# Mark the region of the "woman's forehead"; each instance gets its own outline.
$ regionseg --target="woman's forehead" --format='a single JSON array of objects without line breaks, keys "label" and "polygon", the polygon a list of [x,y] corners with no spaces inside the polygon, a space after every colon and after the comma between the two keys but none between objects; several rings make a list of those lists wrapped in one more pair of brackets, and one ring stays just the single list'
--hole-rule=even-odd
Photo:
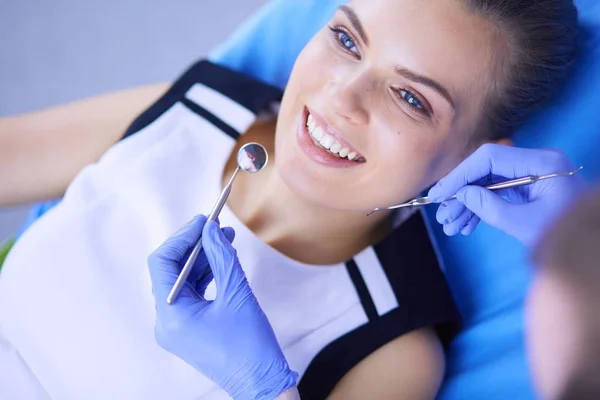
[{"label": "woman's forehead", "polygon": [[346,4],[356,15],[369,41],[368,50],[371,62],[388,68],[392,73],[396,66],[407,69],[417,74],[426,76],[442,84],[456,99],[459,104],[467,98],[472,101],[476,92],[483,92],[485,85],[491,78],[492,69],[489,64],[493,58],[496,29],[491,23],[469,12],[462,4],[461,0],[355,0]]}]

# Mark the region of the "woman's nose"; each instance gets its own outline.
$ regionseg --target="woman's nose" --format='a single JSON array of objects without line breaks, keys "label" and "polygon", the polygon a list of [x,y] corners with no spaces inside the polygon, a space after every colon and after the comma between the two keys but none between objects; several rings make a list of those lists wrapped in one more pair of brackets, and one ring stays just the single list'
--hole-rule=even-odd
[{"label": "woman's nose", "polygon": [[331,87],[331,101],[332,111],[341,118],[352,124],[359,125],[365,125],[369,123],[369,114],[368,105],[371,99],[371,89],[368,82],[364,79],[360,77],[356,77],[353,79],[344,79],[336,82],[332,82]]}]

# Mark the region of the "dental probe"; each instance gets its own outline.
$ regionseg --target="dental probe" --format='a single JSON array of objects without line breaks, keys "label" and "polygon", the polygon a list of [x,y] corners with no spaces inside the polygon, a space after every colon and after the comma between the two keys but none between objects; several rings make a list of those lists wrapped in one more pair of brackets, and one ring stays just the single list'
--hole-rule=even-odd
[{"label": "dental probe", "polygon": [[[559,177],[569,177],[581,171],[584,167],[580,167],[573,171],[549,174],[540,176],[529,176],[485,186],[486,189],[494,191],[527,185],[529,185],[542,180]],[[369,212],[367,216],[374,214],[378,211],[387,210],[393,210],[408,207],[418,207],[428,205],[434,203],[426,197],[418,197],[403,203],[388,207],[382,207],[376,208]],[[448,199],[456,199],[456,194]]]}]

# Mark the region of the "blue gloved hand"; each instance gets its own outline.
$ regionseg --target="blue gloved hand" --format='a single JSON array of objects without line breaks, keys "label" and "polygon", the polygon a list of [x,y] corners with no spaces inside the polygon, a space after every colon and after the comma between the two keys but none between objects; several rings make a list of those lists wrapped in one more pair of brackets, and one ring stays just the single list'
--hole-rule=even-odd
[{"label": "blue gloved hand", "polygon": [[[297,374],[291,371],[269,322],[250,288],[235,251],[230,243],[234,235],[232,228],[220,229],[217,223],[211,222],[206,224],[206,216],[198,216],[165,242],[150,256],[148,261],[156,304],[157,319],[154,336],[161,347],[182,359],[215,382],[234,399],[273,399],[297,383]],[[191,250],[202,234],[203,248],[187,281],[173,305],[167,305],[166,299]],[[204,300],[204,293],[211,278],[205,278],[211,268],[217,287],[217,298],[212,301]]]},{"label": "blue gloved hand", "polygon": [[[493,144],[485,144],[464,161],[455,169],[429,190],[428,197],[437,203],[441,203],[437,213],[437,221],[443,225],[444,232],[450,236],[458,234],[469,235],[474,231],[480,220],[515,237],[527,246],[534,246],[544,229],[558,217],[585,185],[582,177],[578,175],[555,178],[520,187],[493,192],[481,187],[490,184],[531,175],[542,175],[551,173],[572,171],[574,167],[565,155],[557,151],[536,149],[526,149]],[[444,201],[456,194],[457,200]]]}]

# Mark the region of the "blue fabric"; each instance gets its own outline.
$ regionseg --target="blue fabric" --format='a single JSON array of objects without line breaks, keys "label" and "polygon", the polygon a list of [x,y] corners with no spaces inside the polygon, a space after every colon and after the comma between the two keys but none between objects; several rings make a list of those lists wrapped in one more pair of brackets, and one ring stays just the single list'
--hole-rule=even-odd
[{"label": "blue fabric", "polygon": [[[532,276],[524,249],[513,239],[483,224],[471,237],[446,238],[434,219],[435,209],[428,209],[428,222],[438,250],[446,268],[449,281],[464,318],[465,328],[452,344],[449,353],[446,381],[438,398],[446,400],[481,399],[491,400],[520,399],[524,400],[535,399],[527,369],[523,341],[523,300]],[[576,164],[585,165],[584,175],[591,181],[600,181],[600,136],[597,131],[600,127],[600,55],[600,4],[595,0],[579,0],[580,19],[584,32],[581,42],[583,53],[575,75],[559,99],[536,115],[517,133],[516,145],[527,147],[554,147],[563,149]],[[342,0],[276,0],[269,3],[234,34],[231,39],[210,55],[211,60],[281,87],[285,86],[296,57],[306,43],[328,20]]]},{"label": "blue fabric", "polygon": [[60,199],[55,199],[57,200],[48,201],[36,204],[30,210],[26,220],[20,231],[18,232],[17,237],[19,236],[27,229],[40,217],[53,207],[60,202]]}]

